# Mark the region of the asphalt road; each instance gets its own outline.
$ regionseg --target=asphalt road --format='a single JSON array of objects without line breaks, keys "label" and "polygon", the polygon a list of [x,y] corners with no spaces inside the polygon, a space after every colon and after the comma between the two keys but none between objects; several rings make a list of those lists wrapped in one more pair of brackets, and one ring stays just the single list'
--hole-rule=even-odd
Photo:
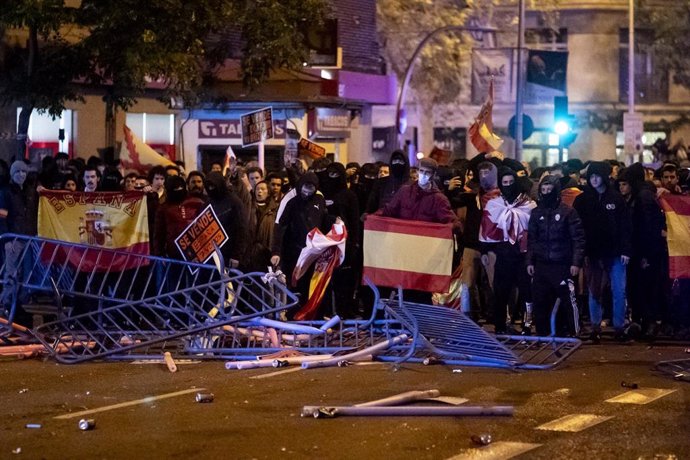
[{"label": "asphalt road", "polygon": [[[655,361],[688,358],[687,344],[649,345],[605,342],[601,345],[585,345],[556,370],[519,372],[465,367],[457,374],[452,367],[405,364],[397,371],[385,364],[294,371],[290,368],[227,371],[221,361],[181,364],[177,373],[170,373],[163,364],[138,364],[115,362],[60,365],[50,360],[0,361],[0,459],[230,458],[234,459],[313,458],[323,459],[380,458],[443,459],[454,458],[619,459],[690,458],[690,383],[680,382],[652,370]],[[407,391],[437,389],[445,396],[468,398],[464,405],[513,405],[516,413],[511,417],[339,417],[326,420],[299,416],[303,405],[350,405]],[[212,404],[195,403],[195,392],[203,387],[215,395]],[[76,424],[81,417],[95,419],[95,429],[81,432]],[[492,443],[484,447],[472,443],[472,435],[491,434]],[[537,428],[567,415],[554,428],[580,431],[556,431]],[[639,404],[606,402],[622,394]],[[622,380],[640,385],[638,390],[621,387]],[[82,417],[76,413],[87,410],[97,411]],[[41,428],[26,428],[26,424],[40,424]],[[530,449],[515,457],[521,449]]]}]

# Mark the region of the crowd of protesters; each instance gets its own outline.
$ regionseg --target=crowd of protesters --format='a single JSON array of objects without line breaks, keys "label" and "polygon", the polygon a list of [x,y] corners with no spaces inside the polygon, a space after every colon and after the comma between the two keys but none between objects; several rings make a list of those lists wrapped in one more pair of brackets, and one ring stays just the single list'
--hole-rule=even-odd
[{"label": "crowd of protesters", "polygon": [[[658,199],[665,194],[683,195],[689,186],[688,170],[671,161],[654,170],[637,163],[627,167],[615,160],[583,163],[575,159],[548,167],[534,168],[493,151],[443,167],[426,157],[413,168],[402,151],[394,151],[388,163],[342,164],[323,158],[308,164],[298,159],[281,171],[267,173],[255,164],[213,163],[207,171],[186,171],[183,163],[152,167],[147,175],[124,174],[114,165],[106,165],[98,158],[70,159],[63,153],[44,159],[40,171],[31,171],[26,162],[0,163],[0,233],[9,232],[33,236],[37,234],[38,192],[43,189],[72,191],[141,191],[147,194],[151,254],[181,260],[182,256],[173,241],[205,207],[211,205],[230,238],[221,250],[228,267],[246,271],[266,271],[270,266],[292,273],[309,231],[317,226],[325,234],[339,217],[347,229],[345,261],[336,269],[321,307],[321,315],[338,314],[346,319],[368,314],[372,304],[367,290],[361,287],[363,227],[368,214],[452,224],[456,242],[453,261],[459,285],[455,305],[476,321],[492,323],[497,334],[579,335],[584,316],[589,318],[588,338],[597,343],[601,338],[603,327],[611,326],[616,340],[655,337],[660,334],[690,339],[690,280],[670,280],[665,218]],[[295,286],[287,275],[288,286],[306,300],[310,276],[303,276]],[[412,292],[414,298],[431,302],[432,295]],[[5,248],[5,263],[12,264],[11,248]]]}]

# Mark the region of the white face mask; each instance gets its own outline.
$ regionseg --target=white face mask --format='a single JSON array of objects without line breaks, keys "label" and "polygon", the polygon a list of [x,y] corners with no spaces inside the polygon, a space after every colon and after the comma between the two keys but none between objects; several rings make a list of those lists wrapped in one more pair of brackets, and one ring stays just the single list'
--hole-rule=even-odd
[{"label": "white face mask", "polygon": [[27,177],[27,175],[26,171],[25,171],[19,170],[21,171],[16,171],[12,176],[12,178],[13,182],[14,182],[21,187],[25,181]]}]

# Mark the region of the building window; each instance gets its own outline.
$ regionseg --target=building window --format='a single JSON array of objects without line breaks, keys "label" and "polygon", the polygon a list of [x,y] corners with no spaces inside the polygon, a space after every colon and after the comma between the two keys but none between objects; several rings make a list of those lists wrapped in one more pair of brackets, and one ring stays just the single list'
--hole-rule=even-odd
[{"label": "building window", "polygon": [[557,51],[567,51],[568,47],[568,33],[566,28],[563,28],[556,30],[549,28],[529,28],[525,30],[525,42],[528,48],[533,49]]},{"label": "building window", "polygon": [[558,163],[568,160],[568,149],[564,147],[559,152],[559,136],[551,131],[535,129],[532,135],[523,142],[523,148],[522,159],[530,164],[532,170],[538,167],[549,167]]},{"label": "building window", "polygon": [[175,114],[170,114],[126,113],[126,125],[131,129],[134,134],[158,152],[166,156],[171,160],[175,160]]},{"label": "building window", "polygon": [[[653,51],[651,46],[653,38],[652,32],[648,30],[639,30],[635,29],[635,67],[634,71],[635,97],[635,103],[668,103],[668,84],[669,78],[666,70],[659,68],[656,64]],[[620,102],[628,103],[628,28],[620,29],[619,66],[619,88]]]}]

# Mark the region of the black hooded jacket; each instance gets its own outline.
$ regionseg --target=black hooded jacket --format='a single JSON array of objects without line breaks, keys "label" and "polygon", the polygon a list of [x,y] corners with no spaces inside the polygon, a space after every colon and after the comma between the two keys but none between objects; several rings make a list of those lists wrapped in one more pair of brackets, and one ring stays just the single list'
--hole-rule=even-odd
[{"label": "black hooded jacket", "polygon": [[[409,162],[406,155],[401,150],[395,150],[391,155],[389,163],[390,167],[390,176],[376,180],[372,191],[368,199],[366,212],[373,213],[382,208],[387,204],[401,187],[409,181]],[[404,165],[398,172],[393,164],[394,160],[403,161]]]},{"label": "black hooded jacket", "polygon": [[582,194],[578,195],[573,204],[583,223],[586,239],[586,257],[611,257],[624,255],[630,257],[632,253],[632,222],[628,208],[621,194],[611,188],[604,171],[600,174],[603,179],[602,183],[605,188],[601,195],[589,184],[592,172],[592,167],[596,162],[592,162],[588,170],[588,184]]},{"label": "black hooded jacket", "polygon": [[326,233],[334,221],[334,219],[329,218],[324,197],[320,194],[315,193],[306,198],[302,196],[301,192],[303,184],[310,183],[318,188],[319,182],[317,176],[312,172],[307,172],[299,178],[295,188],[297,195],[292,199],[288,201],[277,223],[273,233],[272,254],[281,256],[281,268],[290,277],[302,249],[306,245],[305,240],[308,233],[315,227]]},{"label": "black hooded jacket", "polygon": [[[581,220],[576,210],[560,201],[560,182],[555,176],[545,176],[539,186],[539,199],[536,207],[531,212],[528,229],[527,258],[527,264],[534,265],[541,263],[560,264],[581,267],[583,263],[585,248],[585,235]],[[541,188],[542,184],[553,184],[554,188],[550,195],[554,199],[549,199],[541,195]]]},{"label": "black hooded jacket", "polygon": [[656,190],[653,184],[645,181],[645,171],[641,163],[635,163],[624,170],[619,180],[626,180],[632,188],[631,198],[628,202],[632,221],[632,237],[633,257],[640,258],[649,258],[662,255],[665,251],[666,243],[661,232],[666,229],[665,216],[656,199]]},{"label": "black hooded jacket", "polygon": [[241,201],[234,192],[228,190],[225,179],[219,172],[210,172],[205,179],[205,187],[209,198],[209,202],[226,232],[228,236],[228,242],[220,248],[226,263],[231,259],[242,261],[247,242],[247,222],[245,215],[244,207]]},{"label": "black hooded jacket", "polygon": [[321,190],[324,195],[328,213],[333,218],[340,217],[343,221],[347,230],[346,258],[343,265],[348,265],[356,253],[360,235],[360,219],[358,199],[355,193],[347,187],[347,180],[344,166],[340,163],[332,163],[327,168],[327,177],[322,185]]}]

